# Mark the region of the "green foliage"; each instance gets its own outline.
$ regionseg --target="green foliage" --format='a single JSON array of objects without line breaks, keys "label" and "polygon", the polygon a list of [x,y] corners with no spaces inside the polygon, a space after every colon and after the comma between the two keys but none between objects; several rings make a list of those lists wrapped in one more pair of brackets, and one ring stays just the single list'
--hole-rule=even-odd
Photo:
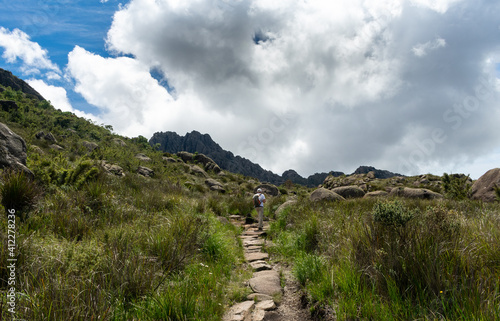
[{"label": "green foliage", "polygon": [[395,227],[404,226],[414,217],[415,213],[404,206],[401,201],[395,200],[397,201],[379,202],[374,206],[372,213],[374,221],[382,224],[388,226],[393,226]]},{"label": "green foliage", "polygon": [[326,268],[324,260],[320,257],[316,255],[312,254],[305,253],[301,253],[296,259],[293,270],[294,274],[297,279],[302,285],[306,285],[307,282],[316,283],[321,279]]},{"label": "green foliage", "polygon": [[25,216],[23,213],[31,209],[42,192],[35,183],[22,171],[14,171],[8,170],[3,173],[2,178],[3,183],[2,183],[0,192],[1,198],[1,203],[6,210],[14,209],[21,218]]},{"label": "green foliage", "polygon": [[453,199],[461,200],[469,198],[470,192],[472,186],[469,175],[465,175],[451,174],[444,173],[442,179],[444,192],[447,197]]}]

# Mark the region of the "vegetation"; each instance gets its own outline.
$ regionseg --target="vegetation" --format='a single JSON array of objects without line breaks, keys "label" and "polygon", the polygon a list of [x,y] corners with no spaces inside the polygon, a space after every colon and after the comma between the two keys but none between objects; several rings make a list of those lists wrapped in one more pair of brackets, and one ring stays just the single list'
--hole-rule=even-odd
[{"label": "vegetation", "polygon": [[[20,173],[6,171],[1,174],[1,212],[16,208],[16,282],[17,318],[29,320],[220,320],[226,308],[234,302],[244,300],[249,290],[242,283],[251,277],[251,272],[243,264],[243,251],[238,237],[240,230],[222,221],[233,214],[247,215],[252,212],[251,194],[255,186],[249,178],[230,173],[223,176],[208,172],[209,176],[224,184],[225,194],[209,190],[204,177],[194,174],[189,165],[170,155],[164,155],[150,146],[144,136],[130,139],[113,134],[111,126],[99,125],[55,109],[47,102],[40,102],[8,89],[0,93],[0,99],[16,100],[18,110],[0,111],[0,120],[25,139],[28,146],[28,166],[35,175],[34,181]],[[267,248],[273,258],[289,266],[302,287],[312,315],[321,320],[333,314],[340,320],[500,320],[500,218],[498,205],[467,200],[468,177],[445,175],[441,178],[427,174],[423,177],[374,180],[367,184],[369,190],[384,190],[395,184],[416,187],[428,180],[433,190],[446,194],[445,200],[373,199],[352,199],[340,202],[311,202],[308,197],[311,190],[288,182],[280,187],[281,196],[268,198],[265,215],[273,220],[268,236],[274,245]],[[0,319],[8,319],[6,296],[9,272],[2,262],[0,266]],[[6,245],[9,222],[3,214],[0,220],[0,241]],[[39,131],[52,133],[61,149],[54,149],[53,142],[35,138]],[[154,170],[154,176],[147,178],[136,174],[141,165]],[[120,166],[125,176],[110,174],[105,164]],[[275,214],[278,207],[292,197],[298,199],[296,203]],[[0,261],[6,262],[9,255],[7,247],[1,246]],[[139,153],[147,155],[151,161],[140,160],[134,156]],[[96,149],[87,148],[84,141],[97,143]],[[179,162],[168,162],[163,156],[173,157]]]},{"label": "vegetation", "polygon": [[328,311],[335,310],[338,320],[495,320],[500,318],[500,242],[500,218],[497,205],[468,201],[393,200],[379,201],[368,199],[349,200],[344,202],[312,203],[306,198],[301,198],[297,205],[282,213],[272,225],[271,236],[276,246],[269,249],[280,260],[293,264],[296,277],[303,286],[310,303],[312,313],[322,319]]},{"label": "vegetation", "polygon": [[[17,319],[33,320],[220,320],[227,306],[247,293],[242,281],[250,273],[240,264],[243,259],[242,247],[237,237],[241,231],[229,224],[222,224],[216,217],[251,212],[251,202],[243,196],[255,186],[243,184],[246,178],[231,174],[221,178],[209,173],[214,178],[224,181],[231,196],[222,196],[208,190],[204,178],[194,175],[183,162],[167,163],[160,152],[154,150],[143,136],[130,139],[113,134],[110,126],[101,126],[53,108],[50,103],[28,98],[7,88],[0,95],[0,99],[15,100],[19,108],[13,111],[0,111],[0,120],[25,139],[28,146],[28,166],[34,173],[35,181],[20,172],[4,171],[0,179],[2,213],[14,208],[19,216],[16,221],[16,285]],[[0,239],[3,244],[0,251],[0,319],[10,319],[6,298],[9,274],[6,264],[9,254],[7,247],[8,216],[2,215],[0,222]],[[104,164],[118,165],[123,169],[124,177],[111,174],[104,169]],[[140,166],[147,166],[155,172],[151,179],[135,174]],[[35,138],[40,131],[53,134],[57,142]],[[84,141],[97,143],[98,148],[91,150],[85,146]],[[139,153],[147,155],[152,161],[143,161],[134,157]],[[55,150],[51,144],[57,144],[64,149]]]}]

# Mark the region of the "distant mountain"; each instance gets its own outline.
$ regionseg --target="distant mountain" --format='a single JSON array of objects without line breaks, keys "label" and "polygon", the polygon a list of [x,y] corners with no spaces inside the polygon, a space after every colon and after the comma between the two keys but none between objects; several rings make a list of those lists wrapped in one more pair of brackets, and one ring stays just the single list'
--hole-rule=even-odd
[{"label": "distant mountain", "polygon": [[381,179],[385,179],[394,177],[399,176],[405,176],[400,174],[391,172],[386,170],[380,170],[370,166],[361,166],[356,169],[356,171],[351,175],[360,174],[367,174],[370,172],[374,172],[375,176],[375,178]]},{"label": "distant mountain", "polygon": [[45,100],[45,98],[41,95],[34,89],[24,81],[15,76],[9,71],[0,68],[0,85],[7,87],[11,87],[14,91],[18,91],[18,90],[23,92],[29,96],[36,98],[40,100]]},{"label": "distant mountain", "polygon": [[155,133],[149,142],[152,146],[159,144],[161,150],[165,152],[174,153],[185,151],[192,153],[198,152],[206,155],[211,158],[224,170],[248,176],[254,177],[264,182],[269,182],[278,185],[282,185],[285,181],[290,180],[294,183],[312,187],[322,184],[325,178],[330,174],[337,176],[344,175],[340,172],[320,173],[312,175],[305,179],[293,170],[285,171],[282,176],[276,174],[268,170],[263,169],[260,165],[254,163],[247,159],[243,158],[223,149],[216,143],[211,138],[208,134],[202,134],[196,131],[188,133],[183,137],[174,132],[167,131]]}]

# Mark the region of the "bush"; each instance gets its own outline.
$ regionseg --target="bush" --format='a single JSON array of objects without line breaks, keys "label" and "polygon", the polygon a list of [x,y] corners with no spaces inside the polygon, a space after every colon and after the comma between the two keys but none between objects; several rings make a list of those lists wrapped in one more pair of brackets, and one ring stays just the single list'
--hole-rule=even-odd
[{"label": "bush", "polygon": [[472,185],[470,179],[469,175],[457,174],[448,175],[447,173],[444,173],[442,179],[444,191],[446,196],[452,199],[461,200],[466,199],[469,197]]},{"label": "bush", "polygon": [[2,204],[6,210],[15,209],[17,214],[21,217],[25,217],[23,213],[29,210],[33,207],[41,193],[41,191],[35,183],[22,171],[10,171],[10,170],[3,173],[3,184],[0,192],[2,199]]},{"label": "bush", "polygon": [[403,226],[414,217],[415,212],[408,209],[399,201],[397,199],[396,201],[384,202],[380,202],[376,203],[373,209],[372,213],[374,221],[382,224],[386,226],[392,226],[396,227]]}]

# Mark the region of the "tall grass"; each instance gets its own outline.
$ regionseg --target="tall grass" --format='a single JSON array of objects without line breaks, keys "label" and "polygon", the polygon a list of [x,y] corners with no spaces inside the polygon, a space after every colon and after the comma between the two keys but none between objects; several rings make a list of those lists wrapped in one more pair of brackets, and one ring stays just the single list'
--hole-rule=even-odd
[{"label": "tall grass", "polygon": [[[315,310],[322,308],[326,311],[335,308],[338,319],[406,320],[410,319],[485,320],[494,320],[500,317],[500,274],[499,213],[495,206],[467,201],[423,201],[402,199],[394,201],[350,200],[342,203],[324,204],[310,204],[305,200],[279,218],[272,226],[270,234],[277,245],[272,251],[293,264],[296,277],[303,286]],[[304,246],[306,239],[316,240],[316,247]]]}]

